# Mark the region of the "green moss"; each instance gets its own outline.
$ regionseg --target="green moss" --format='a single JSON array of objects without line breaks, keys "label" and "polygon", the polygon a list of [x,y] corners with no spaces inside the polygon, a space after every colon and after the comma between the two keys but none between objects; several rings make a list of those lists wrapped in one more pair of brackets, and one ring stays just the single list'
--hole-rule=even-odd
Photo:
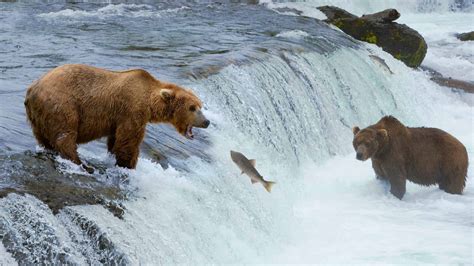
[{"label": "green moss", "polygon": [[426,54],[427,50],[427,46],[425,42],[421,40],[418,48],[414,55],[413,55],[411,59],[407,64],[408,65],[412,67],[418,67],[422,62]]},{"label": "green moss", "polygon": [[377,39],[376,34],[375,36],[373,32],[369,32],[369,33],[365,35],[362,39],[364,41],[375,44],[377,43]]},{"label": "green moss", "polygon": [[345,25],[344,24],[342,20],[335,20],[337,21],[333,21],[333,25],[334,25],[339,28],[341,28]]}]

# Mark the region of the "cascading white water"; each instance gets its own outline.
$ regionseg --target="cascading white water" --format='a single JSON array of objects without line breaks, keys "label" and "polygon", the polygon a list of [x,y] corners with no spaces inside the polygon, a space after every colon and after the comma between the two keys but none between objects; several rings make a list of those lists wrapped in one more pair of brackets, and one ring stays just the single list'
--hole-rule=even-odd
[{"label": "cascading white water", "polygon": [[[281,1],[261,0],[260,3],[272,9],[289,8],[297,10],[305,16],[321,19],[326,19],[325,15],[316,8],[325,5],[330,5],[339,7],[359,16],[381,11],[390,8],[395,8],[400,12],[401,16],[396,22],[405,24],[419,32],[424,38],[428,45],[428,50],[422,65],[430,68],[439,72],[445,76],[468,81],[473,81],[474,77],[474,59],[472,55],[472,45],[468,42],[459,41],[455,36],[458,33],[462,33],[472,31],[472,20],[474,3],[469,0],[385,0],[381,1],[359,0],[324,0],[290,1],[292,2]],[[290,12],[279,11],[277,12],[288,14],[295,14]]]},{"label": "cascading white water", "polygon": [[305,0],[289,1],[281,1],[261,0],[260,3],[266,4],[273,3],[291,6],[304,6],[307,8],[327,5],[331,5],[340,7],[359,16],[364,14],[377,12],[389,8],[395,8],[402,13],[440,13],[458,11],[472,11],[473,5],[472,1],[468,0],[380,0],[376,1],[370,0]]},{"label": "cascading white water", "polygon": [[[115,253],[126,254],[117,258],[134,263],[184,263],[199,262],[203,263],[262,262],[274,261],[272,257],[279,253],[287,254],[286,245],[304,230],[311,230],[311,226],[297,214],[304,209],[294,209],[303,200],[314,200],[313,204],[327,201],[327,196],[353,200],[356,205],[371,206],[359,193],[385,194],[380,207],[397,203],[375,184],[367,185],[369,171],[363,170],[364,175],[361,181],[352,180],[341,187],[339,176],[345,176],[335,170],[335,181],[313,175],[321,172],[316,166],[337,154],[347,154],[351,149],[351,126],[355,124],[366,125],[372,123],[385,114],[392,114],[413,126],[422,121],[433,121],[429,114],[435,111],[430,104],[446,96],[421,73],[415,73],[376,48],[372,51],[385,59],[394,73],[390,74],[370,59],[367,50],[344,49],[325,55],[310,53],[289,53],[239,67],[229,66],[217,74],[199,82],[197,89],[204,100],[215,125],[211,132],[213,162],[209,164],[197,158],[188,159],[186,163],[192,171],[188,173],[181,173],[171,168],[166,170],[144,158],[140,161],[137,170],[128,172],[133,185],[138,188],[138,198],[126,203],[127,213],[123,221],[113,218],[103,207],[73,207],[62,213],[59,219],[72,221],[72,214],[94,223],[114,246]],[[228,157],[230,148],[241,151],[250,157],[257,158],[257,167],[265,177],[278,182],[270,195],[259,185],[252,186],[246,176],[241,176]],[[320,214],[309,214],[321,228],[330,228],[328,224],[338,224],[334,217],[322,210],[327,217],[316,219]],[[342,165],[330,165],[343,168],[358,166],[349,159],[339,160]],[[340,261],[335,257],[319,260],[309,255],[300,262],[323,261]],[[302,177],[315,179],[322,188],[316,187]],[[346,206],[332,202],[331,209],[339,206],[344,213]],[[354,184],[356,192],[347,193],[349,184]],[[83,149],[82,154],[87,157],[98,157]],[[346,255],[340,262],[348,262],[352,256]],[[290,255],[285,258],[290,262],[297,259]],[[98,159],[109,160],[104,152]],[[360,217],[352,217],[362,223]]]},{"label": "cascading white water", "polygon": [[[110,261],[134,264],[159,263],[255,263],[259,262],[316,263],[470,263],[472,246],[468,234],[472,227],[473,187],[469,181],[464,196],[445,195],[434,187],[426,188],[410,185],[404,202],[391,197],[384,186],[375,181],[369,164],[356,162],[351,151],[351,127],[355,125],[365,126],[374,123],[384,115],[394,115],[410,126],[430,125],[444,128],[465,143],[472,159],[474,143],[472,139],[472,107],[459,99],[465,96],[446,91],[430,81],[424,73],[410,69],[376,47],[362,45],[354,48],[345,47],[321,54],[303,49],[286,49],[280,53],[271,53],[242,64],[229,65],[214,75],[198,80],[189,81],[205,103],[206,115],[214,122],[208,132],[212,146],[209,151],[211,162],[192,157],[183,162],[190,171],[183,172],[170,168],[164,170],[157,164],[141,157],[136,170],[129,171],[112,167],[114,162],[105,152],[98,154],[85,148],[80,149],[81,156],[108,162],[111,172],[126,173],[136,191],[132,199],[124,203],[127,210],[123,220],[117,219],[101,206],[84,206],[68,207],[55,217],[39,202],[31,197],[10,196],[0,200],[0,226],[12,226],[18,218],[5,203],[24,205],[22,214],[33,221],[16,227],[19,235],[33,229],[36,220],[43,231],[50,231],[53,239],[50,248],[66,255],[66,262],[95,264]],[[231,148],[257,160],[257,168],[265,178],[278,182],[270,195],[259,185],[252,185],[247,176],[242,176],[228,155]],[[368,54],[374,54],[385,60],[393,75],[370,58]],[[294,32],[283,32],[278,38],[295,38]],[[296,38],[323,38],[299,32]],[[31,233],[31,242],[42,241]],[[0,244],[0,258],[5,254]]]},{"label": "cascading white water", "polygon": [[[353,123],[368,124],[376,117],[391,114],[396,114],[409,121],[416,116],[416,109],[409,106],[416,106],[416,100],[410,87],[395,88],[394,77],[386,73],[371,60],[367,51],[348,49],[325,55],[313,53],[294,53],[286,52],[262,62],[244,66],[230,66],[220,73],[207,79],[202,86],[207,99],[211,109],[221,109],[231,127],[225,134],[230,134],[229,139],[237,139],[236,146],[253,150],[256,145],[271,149],[269,158],[282,159],[296,165],[300,161],[320,161],[333,155],[348,151],[352,147],[345,145],[351,134]],[[224,101],[226,108],[220,107]]]}]

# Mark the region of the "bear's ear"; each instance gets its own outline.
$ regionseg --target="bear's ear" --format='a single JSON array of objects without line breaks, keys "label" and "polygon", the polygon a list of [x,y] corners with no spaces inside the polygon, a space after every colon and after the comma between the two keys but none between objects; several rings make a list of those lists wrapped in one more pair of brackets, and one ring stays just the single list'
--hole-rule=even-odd
[{"label": "bear's ear", "polygon": [[378,135],[384,139],[386,139],[388,136],[388,131],[385,129],[380,129],[378,130],[377,131],[377,135]]},{"label": "bear's ear", "polygon": [[169,89],[161,89],[160,91],[160,95],[163,100],[168,100],[172,98],[173,96],[173,91]]},{"label": "bear's ear", "polygon": [[361,129],[357,126],[356,126],[352,128],[352,131],[355,136],[360,130]]}]

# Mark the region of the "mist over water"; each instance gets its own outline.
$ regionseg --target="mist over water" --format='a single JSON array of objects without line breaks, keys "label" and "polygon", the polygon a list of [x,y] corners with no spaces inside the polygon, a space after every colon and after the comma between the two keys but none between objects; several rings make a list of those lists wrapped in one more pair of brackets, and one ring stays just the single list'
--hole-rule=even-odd
[{"label": "mist over water", "polygon": [[[31,196],[10,195],[0,201],[0,227],[14,232],[38,232],[38,224],[41,234],[32,234],[29,240],[39,246],[47,239],[48,246],[30,255],[31,261],[38,258],[65,256],[69,262],[81,264],[99,264],[102,259],[130,264],[199,263],[393,263],[414,264],[431,263],[472,264],[473,241],[472,237],[474,188],[472,184],[472,159],[466,188],[463,196],[446,194],[437,188],[408,184],[406,197],[401,201],[392,196],[387,185],[375,180],[370,162],[357,162],[352,147],[352,125],[369,126],[385,115],[393,115],[409,126],[433,126],[448,131],[465,144],[470,158],[474,158],[473,109],[465,94],[442,88],[430,81],[426,73],[408,68],[377,47],[357,42],[317,21],[277,13],[265,5],[218,4],[202,5],[170,2],[166,4],[109,4],[59,5],[31,14],[28,4],[0,4],[1,15],[17,11],[16,15],[0,17],[2,37],[0,89],[1,97],[0,144],[13,152],[34,148],[34,141],[24,118],[22,102],[26,88],[31,81],[56,65],[70,62],[85,63],[115,69],[138,67],[148,69],[154,76],[190,86],[204,102],[206,115],[213,123],[208,130],[196,130],[195,134],[204,136],[210,145],[183,142],[196,147],[206,147],[207,158],[196,156],[181,160],[167,169],[144,157],[140,158],[136,171],[114,167],[114,160],[100,143],[87,144],[79,149],[82,158],[104,162],[110,173],[127,175],[133,197],[124,203],[127,211],[121,221],[100,206],[70,206],[54,216],[44,204]],[[229,150],[237,150],[257,161],[257,168],[264,178],[277,183],[269,195],[261,185],[252,185],[230,160]],[[440,8],[437,3],[449,3],[444,12],[451,12],[450,2],[416,1],[427,6],[423,9],[407,6],[416,22],[418,13]],[[388,1],[372,6],[365,0],[358,11],[369,13],[395,2],[403,6],[404,1]],[[389,73],[369,58],[371,54],[382,57],[394,74]],[[157,141],[163,138],[159,127],[150,126],[147,137]],[[0,263],[10,264],[12,255],[0,244]],[[34,34],[34,29],[41,30],[42,25],[48,25],[48,35]],[[167,31],[158,25],[172,26],[178,31]],[[25,251],[18,233],[18,250]],[[108,243],[104,249],[95,248],[96,243]],[[13,39],[13,29],[18,29],[19,39]],[[26,21],[26,16],[32,16],[37,25]],[[75,166],[66,164],[65,171],[73,171]],[[37,45],[27,44],[28,38],[33,38]],[[460,11],[469,12],[467,3]],[[430,13],[421,15],[430,21]],[[13,61],[14,54],[23,56]],[[331,1],[338,5],[347,1]],[[307,8],[306,2],[298,8]]]}]

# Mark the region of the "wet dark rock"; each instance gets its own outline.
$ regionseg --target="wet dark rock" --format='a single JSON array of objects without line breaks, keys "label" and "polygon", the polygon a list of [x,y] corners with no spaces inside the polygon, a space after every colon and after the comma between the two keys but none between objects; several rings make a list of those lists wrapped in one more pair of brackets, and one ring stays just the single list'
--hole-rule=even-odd
[{"label": "wet dark rock", "polygon": [[438,84],[442,86],[448,87],[461,90],[468,93],[474,93],[474,84],[471,82],[450,78],[440,77],[432,77],[431,80]]},{"label": "wet dark rock", "polygon": [[442,74],[435,70],[431,68],[424,66],[420,68],[427,72],[431,77],[430,79],[436,83],[442,86],[454,89],[461,90],[468,93],[474,93],[474,83],[457,79],[454,79],[450,77],[444,77]]},{"label": "wet dark rock", "polygon": [[297,15],[301,15],[304,13],[301,11],[293,8],[283,7],[281,8],[276,8],[275,10],[279,11],[277,12],[288,13],[293,13]]},{"label": "wet dark rock", "polygon": [[408,66],[416,68],[422,63],[427,51],[427,45],[423,37],[416,31],[403,24],[399,24],[393,21],[397,19],[400,15],[395,9],[390,9],[379,12],[358,17],[342,9],[332,6],[323,6],[317,8],[327,16],[326,22],[333,24],[347,34],[359,40],[375,44],[398,59],[402,61]]},{"label": "wet dark rock", "polygon": [[211,144],[208,133],[204,130],[197,128],[193,129],[195,132],[195,136],[193,140],[188,140],[177,133],[175,129],[168,125],[163,124],[161,125],[154,125],[154,130],[148,130],[145,138],[140,147],[140,156],[147,158],[156,163],[160,164],[163,169],[167,169],[170,165],[179,170],[184,171],[189,171],[184,161],[191,157],[197,157],[207,162],[211,162],[211,156],[207,153]]},{"label": "wet dark rock", "polygon": [[474,41],[474,31],[472,31],[470,32],[457,34],[456,36],[459,40],[464,41]]},{"label": "wet dark rock", "polygon": [[[126,192],[119,185],[122,177],[114,175],[99,177],[85,174],[68,173],[58,170],[58,163],[55,159],[53,154],[44,152],[42,153],[36,153],[29,151],[24,153],[9,155],[0,155],[0,172],[2,176],[0,180],[0,199],[11,193],[16,193],[21,195],[28,194],[32,195],[47,204],[55,215],[66,206],[93,204],[98,204],[102,205],[110,211],[117,217],[122,217],[124,213],[124,209],[120,202],[126,198]],[[98,165],[92,165],[97,169],[99,173],[105,173],[105,168]]]},{"label": "wet dark rock", "polygon": [[400,17],[400,13],[395,9],[387,9],[380,12],[374,13],[373,14],[363,15],[361,18],[375,22],[382,23],[387,23],[392,22],[399,18]]}]

